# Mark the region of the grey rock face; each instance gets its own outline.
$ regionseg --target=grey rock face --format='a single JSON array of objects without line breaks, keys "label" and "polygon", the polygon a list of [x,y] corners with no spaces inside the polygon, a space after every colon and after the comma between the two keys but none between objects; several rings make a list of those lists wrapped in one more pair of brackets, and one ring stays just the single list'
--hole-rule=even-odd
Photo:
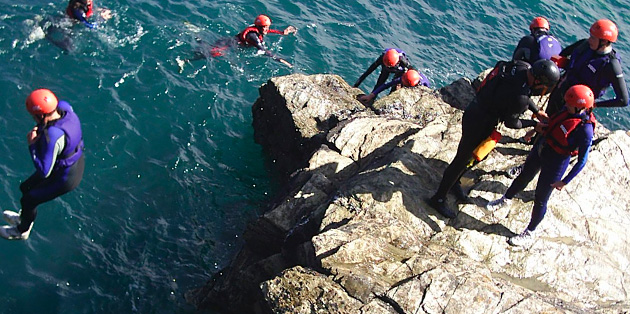
[{"label": "grey rock face", "polygon": [[292,75],[271,80],[261,88],[261,97],[254,106],[254,125],[257,139],[272,155],[286,163],[284,171],[292,172],[284,198],[249,227],[245,235],[246,245],[230,265],[202,287],[187,294],[187,300],[201,308],[216,307],[230,313],[627,313],[630,309],[629,293],[630,237],[626,231],[630,223],[630,135],[621,131],[611,132],[599,126],[587,166],[563,191],[553,191],[546,217],[538,228],[532,246],[515,249],[506,243],[506,238],[522,231],[530,220],[535,180],[506,207],[490,213],[485,207],[487,201],[500,197],[512,181],[508,176],[508,169],[523,163],[530,147],[516,141],[526,130],[500,129],[504,136],[490,156],[461,179],[474,204],[458,204],[451,195],[446,202],[459,213],[455,219],[446,219],[428,207],[425,201],[436,189],[446,165],[454,157],[461,132],[461,110],[475,93],[468,80],[460,80],[438,91],[422,88],[402,89],[380,99],[370,108],[363,107],[354,97],[361,92],[334,75]]}]

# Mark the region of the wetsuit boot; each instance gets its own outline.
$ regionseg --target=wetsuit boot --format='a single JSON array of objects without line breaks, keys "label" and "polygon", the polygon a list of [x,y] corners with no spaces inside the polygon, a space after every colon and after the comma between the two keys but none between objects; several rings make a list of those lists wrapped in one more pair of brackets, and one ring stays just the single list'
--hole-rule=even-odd
[{"label": "wetsuit boot", "polygon": [[434,196],[429,199],[427,199],[427,203],[433,208],[437,211],[443,216],[449,218],[455,218],[457,214],[447,207],[445,199],[436,198],[436,196]]}]

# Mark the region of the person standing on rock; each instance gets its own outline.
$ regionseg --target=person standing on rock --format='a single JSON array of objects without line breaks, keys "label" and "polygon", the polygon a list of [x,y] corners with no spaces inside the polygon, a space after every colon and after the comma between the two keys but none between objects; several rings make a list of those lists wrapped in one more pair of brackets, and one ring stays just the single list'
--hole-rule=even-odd
[{"label": "person standing on rock", "polygon": [[522,60],[531,64],[540,59],[546,59],[550,60],[553,56],[559,55],[562,49],[561,45],[556,38],[549,33],[550,26],[548,20],[542,17],[535,17],[530,24],[530,34],[521,38],[513,54],[513,60]]},{"label": "person standing on rock", "polygon": [[445,217],[456,218],[456,213],[447,207],[446,201],[447,193],[454,187],[461,189],[458,181],[467,169],[473,158],[473,152],[477,146],[490,136],[500,122],[503,122],[506,127],[516,129],[532,127],[542,130],[543,124],[534,120],[519,119],[520,115],[529,109],[540,119],[544,119],[548,117],[538,109],[530,98],[531,95],[540,95],[548,91],[558,80],[560,76],[559,70],[555,63],[549,60],[539,60],[532,65],[520,60],[500,61],[483,81],[477,92],[476,96],[464,111],[462,123],[462,134],[455,157],[445,170],[437,192],[426,202]]},{"label": "person standing on rock", "polygon": [[[359,78],[353,86],[353,87],[358,88],[363,81],[373,72],[380,67],[381,71],[376,83],[372,92],[385,83],[391,74],[394,74],[394,79],[400,78],[404,73],[411,69],[415,69],[410,63],[406,54],[403,50],[396,48],[386,48],[383,52],[369,67]],[[390,92],[392,92],[401,87],[394,84]]]},{"label": "person standing on rock", "polygon": [[376,97],[380,93],[384,90],[393,86],[416,87],[414,86],[421,85],[426,87],[430,87],[430,83],[426,77],[421,73],[415,70],[411,69],[406,71],[402,76],[395,78],[389,82],[381,85],[375,88],[370,94],[366,95],[360,95],[356,98],[363,104],[366,105],[371,104]]},{"label": "person standing on rock", "polygon": [[559,111],[564,105],[564,94],[571,86],[581,84],[588,86],[593,92],[596,99],[602,97],[609,86],[613,87],[615,98],[595,102],[594,107],[627,107],[630,99],[621,66],[620,60],[612,46],[618,37],[618,30],[615,23],[605,18],[597,21],[590,27],[590,38],[580,40],[564,49],[559,55],[565,58],[560,62],[565,71],[556,89],[551,93],[549,103],[546,112],[550,115]]},{"label": "person standing on rock", "polygon": [[20,200],[22,209],[20,213],[7,210],[3,212],[4,219],[10,224],[0,227],[0,236],[9,240],[26,240],[29,236],[35,219],[37,215],[37,206],[41,204],[52,200],[76,188],[82,179],[85,165],[83,153],[84,147],[80,122],[69,103],[65,101],[58,101],[56,96],[49,89],[37,89],[26,98],[26,108],[37,124],[27,135],[30,154],[36,171],[19,186],[23,196]]},{"label": "person standing on rock", "polygon": [[[502,197],[487,204],[488,209],[494,210],[508,204],[517,193],[523,190],[536,175],[540,172],[535,191],[534,203],[530,223],[524,231],[508,240],[509,245],[519,246],[526,245],[533,239],[534,231],[546,214],[548,201],[553,189],[561,190],[582,170],[586,163],[594,132],[596,121],[592,111],[594,100],[594,95],[590,88],[584,85],[574,85],[568,89],[564,96],[566,105],[561,111],[550,117],[548,125],[544,132],[542,140],[537,141],[530,152],[519,176],[515,179]],[[577,161],[568,174],[562,178],[568,167],[571,156],[578,156]]]}]

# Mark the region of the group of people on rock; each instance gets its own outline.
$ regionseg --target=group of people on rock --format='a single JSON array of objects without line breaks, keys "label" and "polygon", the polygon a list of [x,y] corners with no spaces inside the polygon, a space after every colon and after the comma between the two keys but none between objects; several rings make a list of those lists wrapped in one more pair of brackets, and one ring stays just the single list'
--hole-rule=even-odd
[{"label": "group of people on rock", "polygon": [[[548,200],[553,189],[560,190],[580,172],[586,163],[593,136],[596,120],[592,112],[593,107],[622,107],[628,105],[628,92],[619,61],[612,46],[618,36],[617,26],[610,20],[598,20],[590,27],[590,37],[579,41],[563,49],[557,39],[549,33],[549,23],[545,18],[537,17],[530,24],[530,34],[520,40],[510,61],[499,61],[480,85],[474,98],[465,110],[462,122],[462,134],[455,157],[445,170],[437,192],[426,202],[444,216],[452,219],[458,215],[447,205],[447,194],[451,191],[461,203],[471,201],[460,185],[459,179],[474,163],[473,155],[476,148],[494,133],[500,123],[514,129],[533,127],[539,133],[520,173],[502,197],[487,204],[488,208],[494,209],[506,204],[540,172],[536,189],[531,221],[524,231],[508,240],[511,245],[521,245],[531,239],[534,231],[545,215]],[[27,141],[36,172],[19,186],[22,193],[20,212],[4,211],[2,216],[10,224],[0,227],[0,236],[6,239],[28,239],[37,213],[37,206],[73,190],[81,181],[84,169],[83,138],[79,119],[68,102],[59,99],[49,89],[36,89],[26,98],[26,108],[36,122],[36,126],[27,133]],[[411,65],[405,52],[396,48],[388,48],[383,51],[354,84],[356,88],[373,72],[380,67],[381,71],[374,88],[368,95],[359,95],[358,100],[368,106],[378,94],[389,88],[391,93],[401,87],[430,86],[428,78]],[[264,48],[264,36],[270,33],[285,35],[297,32],[292,25],[282,31],[270,29],[271,19],[265,15],[259,15],[251,26],[238,33],[233,39],[241,45],[254,47],[268,56],[288,66],[293,65]],[[68,16],[91,28],[97,25],[88,21],[93,12],[92,0],[70,0],[66,12]],[[550,94],[547,108],[543,111],[535,105],[529,96],[539,96]],[[598,100],[609,86],[613,87],[615,98]],[[577,155],[578,161],[565,177],[571,156]],[[532,111],[537,120],[520,118],[527,109]],[[220,55],[223,47],[215,47],[212,52]],[[392,73],[394,78],[386,83]]]},{"label": "group of people on rock", "polygon": [[[500,123],[509,128],[516,129],[533,127],[538,134],[534,137],[532,148],[520,172],[502,197],[487,203],[488,209],[494,210],[509,203],[512,198],[540,173],[536,186],[533,208],[530,223],[522,232],[508,239],[509,245],[529,245],[534,238],[534,232],[545,216],[548,201],[553,189],[562,190],[582,170],[587,161],[596,123],[592,110],[596,107],[623,107],[629,104],[628,92],[619,60],[612,46],[619,36],[616,23],[606,19],[597,20],[590,28],[590,36],[562,49],[557,39],[549,33],[549,21],[542,17],[536,17],[530,24],[531,33],[520,40],[510,61],[499,61],[483,81],[476,92],[476,96],[466,108],[462,120],[462,135],[454,158],[445,170],[437,191],[426,202],[445,217],[454,218],[458,215],[448,206],[447,195],[451,191],[459,202],[471,202],[458,181],[474,163],[473,151],[493,135]],[[547,107],[543,110],[535,105],[529,96],[540,96],[549,94]],[[615,95],[612,99],[601,99],[605,92],[611,85]],[[538,120],[520,118],[528,108]],[[577,162],[565,176],[572,156],[577,156]]]}]

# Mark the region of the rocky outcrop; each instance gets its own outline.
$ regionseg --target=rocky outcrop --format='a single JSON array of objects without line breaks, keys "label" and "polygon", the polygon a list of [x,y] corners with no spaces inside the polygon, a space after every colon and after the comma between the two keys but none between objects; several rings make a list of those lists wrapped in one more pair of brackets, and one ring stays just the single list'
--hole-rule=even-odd
[{"label": "rocky outcrop", "polygon": [[200,308],[215,307],[227,313],[619,313],[630,311],[629,293],[630,239],[626,229],[630,222],[630,196],[627,192],[630,181],[630,135],[621,131],[611,132],[600,126],[586,169],[563,190],[553,192],[547,215],[537,231],[537,238],[530,247],[514,248],[505,243],[507,237],[524,230],[530,218],[535,180],[508,206],[494,212],[484,209],[487,201],[499,197],[511,182],[508,170],[524,161],[530,147],[516,141],[525,131],[502,129],[504,137],[489,157],[466,174],[462,181],[472,199],[473,204],[457,204],[453,198],[448,200],[450,206],[459,210],[456,219],[446,219],[428,207],[425,201],[435,190],[447,164],[454,156],[461,133],[461,109],[474,93],[470,80],[463,79],[437,91],[424,88],[402,89],[378,100],[368,109],[354,99],[361,92],[334,75],[296,75],[272,79],[260,89],[262,95],[253,108],[256,137],[283,170],[292,173],[279,200],[245,231],[245,246],[228,267],[215,275],[206,285],[187,294],[187,299]]}]

